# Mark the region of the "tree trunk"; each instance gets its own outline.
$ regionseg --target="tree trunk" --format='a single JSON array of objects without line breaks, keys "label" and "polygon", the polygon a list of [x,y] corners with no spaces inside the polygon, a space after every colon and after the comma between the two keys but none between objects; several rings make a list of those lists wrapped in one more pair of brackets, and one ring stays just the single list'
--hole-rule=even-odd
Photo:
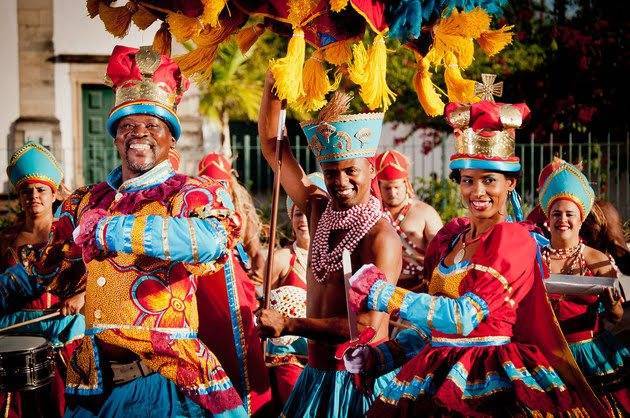
[{"label": "tree trunk", "polygon": [[224,110],[221,115],[221,120],[220,124],[221,128],[221,153],[229,159],[231,159],[232,155],[229,122],[229,112],[226,110]]}]

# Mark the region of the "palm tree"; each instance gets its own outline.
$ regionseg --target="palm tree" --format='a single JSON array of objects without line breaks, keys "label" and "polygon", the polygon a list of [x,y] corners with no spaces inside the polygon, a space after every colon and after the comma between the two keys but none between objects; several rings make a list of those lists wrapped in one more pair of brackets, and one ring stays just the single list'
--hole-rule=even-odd
[{"label": "palm tree", "polygon": [[253,121],[257,119],[258,115],[266,66],[261,64],[258,54],[254,54],[257,45],[253,45],[245,55],[240,51],[236,43],[232,42],[221,44],[212,68],[212,79],[201,88],[200,112],[218,124],[220,128],[220,136],[221,150],[229,159],[232,155],[230,141],[230,133],[229,124],[230,118],[243,119]]}]

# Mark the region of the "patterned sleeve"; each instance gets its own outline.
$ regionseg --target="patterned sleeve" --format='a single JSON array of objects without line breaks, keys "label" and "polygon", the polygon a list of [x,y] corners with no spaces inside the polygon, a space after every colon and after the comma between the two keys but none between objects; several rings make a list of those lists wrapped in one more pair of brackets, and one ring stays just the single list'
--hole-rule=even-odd
[{"label": "patterned sleeve", "polygon": [[240,229],[240,217],[235,212],[229,194],[220,184],[210,179],[197,178],[188,180],[182,189],[172,201],[172,213],[176,216],[145,215],[141,216],[127,215],[108,216],[100,220],[95,230],[97,247],[101,250],[132,254],[140,254],[171,261],[195,265],[211,263],[215,265],[223,263],[238,240]]},{"label": "patterned sleeve", "polygon": [[86,203],[89,197],[90,187],[84,187],[77,190],[62,203],[58,218],[53,224],[48,243],[40,252],[31,253],[28,260],[29,272],[36,277],[46,285],[46,290],[63,299],[85,291],[85,266],[83,262],[81,248],[74,243],[72,233],[78,223],[79,212]]},{"label": "patterned sleeve", "polygon": [[391,313],[398,312],[401,318],[410,322],[428,334],[433,329],[447,334],[468,335],[492,312],[507,305],[513,309],[529,290],[534,276],[536,253],[535,244],[526,229],[517,224],[503,223],[496,226],[492,232],[478,248],[460,288],[469,290],[461,296],[454,299],[442,296],[414,293],[379,280],[371,286],[367,299],[367,309]]},{"label": "patterned sleeve", "polygon": [[45,286],[33,277],[29,275],[21,263],[18,263],[10,267],[0,274],[0,314],[5,314],[19,308],[27,301],[42,294],[45,290]]}]

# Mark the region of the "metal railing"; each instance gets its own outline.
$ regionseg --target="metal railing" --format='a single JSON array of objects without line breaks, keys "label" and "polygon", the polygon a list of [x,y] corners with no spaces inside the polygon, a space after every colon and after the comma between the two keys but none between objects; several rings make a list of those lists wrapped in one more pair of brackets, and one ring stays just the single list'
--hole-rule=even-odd
[{"label": "metal railing", "polygon": [[[594,141],[589,134],[586,142],[573,142],[571,135],[563,141],[557,141],[553,136],[544,142],[536,141],[533,135],[528,142],[516,144],[516,153],[520,158],[523,169],[518,189],[523,199],[531,206],[536,202],[538,176],[542,168],[556,156],[574,163],[582,161],[584,173],[590,181],[597,195],[614,203],[627,220],[630,216],[630,179],[629,174],[630,140],[627,133],[623,140],[609,136],[603,141]],[[239,175],[239,179],[253,194],[264,195],[270,192],[273,181],[273,174],[263,157],[256,137],[252,135],[232,136],[232,149],[235,156],[234,167]],[[446,139],[442,144],[425,153],[421,142],[407,142],[393,147],[409,157],[412,162],[410,177],[447,177],[449,172],[448,165],[452,149],[452,140]],[[118,159],[114,147],[94,148],[84,156],[83,173],[86,182],[102,181]],[[306,172],[316,171],[319,167],[308,147],[304,137],[297,135],[291,141],[292,151]],[[181,171],[192,175],[196,173],[197,163],[207,150],[195,147],[182,147]],[[63,149],[60,154],[62,159],[75,154],[73,149]],[[8,156],[8,150],[0,150],[3,154]],[[63,166],[66,170],[74,168]]]}]

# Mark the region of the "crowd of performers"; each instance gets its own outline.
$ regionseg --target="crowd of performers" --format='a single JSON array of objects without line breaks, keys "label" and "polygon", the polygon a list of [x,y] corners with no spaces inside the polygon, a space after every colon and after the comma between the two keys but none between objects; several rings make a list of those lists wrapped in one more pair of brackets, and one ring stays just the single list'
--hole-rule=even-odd
[{"label": "crowd of performers", "polygon": [[[135,48],[116,46],[106,69],[117,99],[106,127],[123,162],[103,182],[77,189],[55,209],[63,174],[53,155],[43,146],[28,142],[12,156],[7,171],[23,209],[19,222],[1,233],[0,328],[35,319],[60,309],[61,316],[28,324],[11,332],[44,336],[56,348],[55,377],[44,389],[0,394],[2,416],[135,417],[215,416],[219,417],[562,416],[630,416],[630,349],[607,330],[623,316],[623,299],[615,287],[587,295],[546,294],[544,283],[551,273],[615,278],[619,273],[614,260],[628,273],[628,251],[613,207],[595,201],[593,190],[577,166],[556,159],[539,174],[539,207],[524,221],[516,189],[522,165],[514,154],[515,132],[529,115],[528,106],[483,100],[474,104],[450,103],[444,117],[454,129],[456,146],[449,166],[469,215],[443,224],[436,210],[417,199],[408,179],[410,160],[394,150],[377,155],[383,113],[347,114],[350,96],[338,91],[316,119],[301,126],[322,171],[306,175],[287,145],[275,155],[281,101],[275,96],[271,72],[265,82],[258,127],[262,152],[288,196],[286,206],[295,241],[275,252],[268,308],[260,308],[257,294],[265,261],[260,252],[260,223],[250,196],[234,177],[230,161],[217,153],[202,158],[196,178],[177,173],[178,157],[174,150],[182,130],[175,109],[188,85],[175,63],[147,47]],[[350,253],[351,271],[344,271],[344,253]]]}]

